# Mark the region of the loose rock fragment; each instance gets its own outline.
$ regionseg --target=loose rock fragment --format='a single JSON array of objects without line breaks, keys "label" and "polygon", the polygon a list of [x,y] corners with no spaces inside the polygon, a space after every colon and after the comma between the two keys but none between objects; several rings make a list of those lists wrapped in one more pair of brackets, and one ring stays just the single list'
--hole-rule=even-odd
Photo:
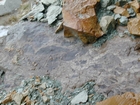
[{"label": "loose rock fragment", "polygon": [[107,9],[108,10],[113,10],[117,7],[114,5],[110,5],[112,6],[108,6]]},{"label": "loose rock fragment", "polygon": [[83,91],[77,95],[71,100],[71,103],[72,105],[79,104],[80,102],[84,102],[83,103],[87,101],[88,97],[87,92],[85,90]]},{"label": "loose rock fragment", "polygon": [[124,16],[121,16],[120,20],[119,18],[119,22],[123,25],[127,25],[128,21],[128,18]]},{"label": "loose rock fragment", "polygon": [[140,36],[140,18],[139,17],[135,17],[137,18],[130,19],[128,23],[127,27],[130,33],[131,34]]},{"label": "loose rock fragment", "polygon": [[135,13],[139,13],[140,11],[140,5],[138,1],[139,0],[135,0],[130,3],[130,4],[133,9],[134,9]]},{"label": "loose rock fragment", "polygon": [[40,88],[45,89],[46,89],[46,82],[45,82],[39,86]]},{"label": "loose rock fragment", "polygon": [[27,14],[21,18],[21,20],[28,19],[32,19],[33,20],[34,19],[34,15],[39,13],[43,11],[45,9],[43,5],[44,4],[39,3],[41,4],[36,5],[32,10],[33,11],[31,11]]},{"label": "loose rock fragment", "polygon": [[55,32],[56,33],[57,33],[62,30],[63,30],[63,22],[62,22],[60,23],[59,23],[57,28]]},{"label": "loose rock fragment", "polygon": [[47,91],[47,95],[53,96],[54,94],[54,90],[52,88],[48,88]]},{"label": "loose rock fragment", "polygon": [[119,14],[115,14],[114,19],[116,20],[121,18],[121,15]]},{"label": "loose rock fragment", "polygon": [[57,18],[57,16],[61,13],[62,9],[60,6],[56,6],[52,5],[48,7],[47,17],[48,21],[48,24],[52,24]]},{"label": "loose rock fragment", "polygon": [[81,39],[83,43],[91,43],[95,41],[97,41],[95,40],[103,35],[103,33],[100,28],[95,11],[96,4],[100,1],[98,0],[84,0],[84,2],[80,0],[74,0],[76,1],[70,0],[65,0],[62,12],[63,12],[63,17],[64,25],[63,23],[64,29],[64,36],[66,37],[77,36]]},{"label": "loose rock fragment", "polygon": [[42,96],[43,102],[45,103],[49,101],[49,98],[46,96]]},{"label": "loose rock fragment", "polygon": [[17,93],[12,97],[12,101],[13,100],[19,105],[20,105],[23,98],[23,95],[18,93]]},{"label": "loose rock fragment", "polygon": [[111,28],[111,30],[115,28],[115,22],[112,16],[106,16],[102,17],[102,18],[100,22],[100,25],[102,29],[105,34],[109,31],[109,28]]},{"label": "loose rock fragment", "polygon": [[114,13],[119,14],[121,14],[123,16],[129,17],[129,13],[128,13],[127,9],[120,7],[116,6],[115,10],[114,8]]}]

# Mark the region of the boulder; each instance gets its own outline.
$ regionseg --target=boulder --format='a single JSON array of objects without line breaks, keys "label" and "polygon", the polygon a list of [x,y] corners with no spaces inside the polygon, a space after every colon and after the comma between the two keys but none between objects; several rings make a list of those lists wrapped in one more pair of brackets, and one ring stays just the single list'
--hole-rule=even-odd
[{"label": "boulder", "polygon": [[91,43],[95,41],[97,41],[95,40],[103,35],[103,31],[102,33],[101,28],[98,22],[98,21],[97,17],[95,11],[96,4],[101,0],[83,0],[85,1],[77,0],[63,0],[64,4],[62,12],[63,14],[63,18],[64,24],[63,22],[64,30],[64,36],[66,37],[77,36],[81,39],[83,43]]}]

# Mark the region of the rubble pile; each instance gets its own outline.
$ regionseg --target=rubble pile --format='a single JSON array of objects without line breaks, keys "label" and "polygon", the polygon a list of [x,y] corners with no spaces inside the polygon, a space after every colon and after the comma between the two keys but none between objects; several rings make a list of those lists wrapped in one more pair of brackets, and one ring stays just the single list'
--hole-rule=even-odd
[{"label": "rubble pile", "polygon": [[21,20],[36,21],[44,22],[48,22],[49,25],[53,24],[56,20],[62,20],[62,1],[60,0],[36,0],[35,4],[33,6],[31,11],[21,18]]},{"label": "rubble pile", "polygon": [[99,39],[101,38],[100,43],[102,43],[102,37],[104,38],[103,42],[104,42],[111,37],[113,32],[115,31],[117,26],[127,26],[129,33],[135,35],[139,36],[140,34],[139,26],[140,20],[140,1],[138,0],[81,0],[52,0],[36,0],[36,4],[35,4],[30,12],[22,18],[22,21],[26,19],[30,21],[35,21],[35,20],[43,22],[48,22],[49,26],[55,23],[55,25],[59,26],[56,31],[57,32],[63,29],[64,27],[64,36],[68,38],[69,37],[75,36],[79,38],[83,43],[91,43],[95,42]]},{"label": "rubble pile", "polygon": [[88,82],[81,87],[76,89],[72,92],[66,91],[68,92],[62,93],[61,90],[62,90],[60,82],[51,79],[47,76],[42,76],[44,77],[34,77],[26,81],[22,80],[21,85],[9,93],[7,94],[6,92],[2,91],[0,93],[0,104],[3,105],[82,105],[95,105],[96,103],[101,101],[104,100],[104,96],[95,92],[94,88],[95,82],[92,81]]},{"label": "rubble pile", "polygon": [[79,36],[82,41],[82,42],[87,43],[94,42],[100,37],[107,34],[111,34],[116,28],[117,25],[126,26],[128,27],[129,34],[140,35],[140,29],[138,28],[140,24],[139,25],[140,17],[139,19],[140,7],[140,1],[136,0],[92,0],[86,0],[82,1],[78,0],[73,1],[65,0],[63,8],[63,12],[64,30],[64,34],[66,37],[75,36]]}]

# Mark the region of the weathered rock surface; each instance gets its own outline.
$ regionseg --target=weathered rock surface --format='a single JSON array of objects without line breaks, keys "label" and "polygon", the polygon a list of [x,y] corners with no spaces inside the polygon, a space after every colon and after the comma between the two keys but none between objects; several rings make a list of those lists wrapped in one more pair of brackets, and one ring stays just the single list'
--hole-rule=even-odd
[{"label": "weathered rock surface", "polygon": [[140,37],[140,17],[135,18],[131,19],[130,19],[128,23],[128,26],[127,27],[130,33],[134,35],[139,35]]},{"label": "weathered rock surface", "polygon": [[85,1],[78,0],[72,1],[74,0],[65,0],[62,13],[63,11],[64,31],[64,36],[66,37],[77,36],[81,39],[83,43],[90,43],[95,41],[95,40],[103,35],[103,33],[100,28],[95,11],[96,4],[100,1],[98,0],[83,0]]}]

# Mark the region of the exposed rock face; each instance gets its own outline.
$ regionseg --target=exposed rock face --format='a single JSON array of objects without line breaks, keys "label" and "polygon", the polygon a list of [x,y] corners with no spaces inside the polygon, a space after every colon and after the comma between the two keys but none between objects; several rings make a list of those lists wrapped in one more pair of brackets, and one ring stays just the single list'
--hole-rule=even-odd
[{"label": "exposed rock face", "polygon": [[89,43],[94,42],[97,38],[102,36],[103,34],[103,33],[100,28],[95,11],[95,9],[94,9],[96,5],[100,0],[74,0],[76,1],[70,0],[64,0],[64,6],[62,12],[63,12],[64,28],[64,36],[66,37],[77,36],[81,39],[83,43]]}]

